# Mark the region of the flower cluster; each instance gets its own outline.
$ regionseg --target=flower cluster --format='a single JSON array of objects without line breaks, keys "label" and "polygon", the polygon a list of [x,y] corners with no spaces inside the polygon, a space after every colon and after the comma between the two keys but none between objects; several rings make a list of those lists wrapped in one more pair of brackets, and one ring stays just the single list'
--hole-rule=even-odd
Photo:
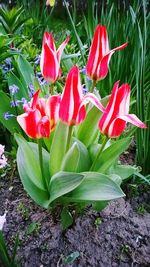
[{"label": "flower cluster", "polygon": [[[119,81],[115,83],[111,96],[106,108],[104,108],[97,97],[92,93],[83,94],[82,84],[80,78],[80,72],[77,66],[75,64],[69,71],[63,91],[61,96],[57,95],[51,96],[47,99],[37,97],[39,96],[39,90],[33,96],[30,103],[24,105],[25,113],[17,117],[17,121],[29,137],[36,138],[49,137],[52,130],[56,124],[58,119],[62,120],[62,122],[71,126],[73,125],[80,124],[86,118],[86,110],[85,106],[90,100],[103,114],[99,121],[98,125],[100,132],[107,136],[109,138],[115,138],[121,135],[125,128],[127,121],[141,128],[146,128],[146,125],[142,122],[133,114],[129,114],[130,88],[129,84],[122,84],[119,88]],[[96,82],[105,78],[108,72],[108,67],[110,59],[113,53],[126,47],[128,43],[126,43],[118,47],[111,50],[109,48],[107,31],[105,26],[98,25],[95,31],[86,67],[86,75]],[[63,42],[57,50],[51,33],[44,32],[43,42],[40,65],[42,74],[45,79],[53,83],[60,77],[61,72],[60,65],[60,61],[63,50],[68,42],[69,41],[69,37]]]}]

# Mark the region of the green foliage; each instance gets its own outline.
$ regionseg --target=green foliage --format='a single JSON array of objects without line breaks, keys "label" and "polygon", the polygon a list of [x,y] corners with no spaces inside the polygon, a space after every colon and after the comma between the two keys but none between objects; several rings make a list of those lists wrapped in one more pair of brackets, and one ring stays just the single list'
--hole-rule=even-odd
[{"label": "green foliage", "polygon": [[1,229],[0,232],[0,260],[5,267],[17,267],[19,266],[15,260],[16,255],[18,246],[19,246],[19,234],[17,234],[15,239],[14,246],[13,251],[12,249],[12,253],[10,256],[10,252],[9,254],[5,239],[4,239]]},{"label": "green foliage", "polygon": [[19,32],[24,25],[24,24],[28,19],[26,16],[24,19],[24,14],[23,16],[24,11],[23,7],[18,8],[14,7],[11,9],[10,10],[5,7],[4,7],[0,9],[0,22],[3,26],[5,31],[8,35],[12,36],[16,33]]},{"label": "green foliage", "polygon": [[77,251],[76,251],[72,253],[63,259],[63,262],[65,265],[72,264],[80,255],[81,254]]},{"label": "green foliage", "polygon": [[26,232],[27,235],[36,234],[38,234],[40,229],[41,224],[37,222],[33,222],[29,225],[28,226]]},{"label": "green foliage", "polygon": [[54,136],[50,152],[50,171],[51,175],[52,175],[59,171],[66,151],[67,140],[68,134],[68,129],[69,127],[61,122],[62,121],[59,121],[56,127]]},{"label": "green foliage", "polygon": [[64,231],[66,229],[73,224],[73,218],[71,214],[68,209],[64,207],[61,213],[61,223]]}]

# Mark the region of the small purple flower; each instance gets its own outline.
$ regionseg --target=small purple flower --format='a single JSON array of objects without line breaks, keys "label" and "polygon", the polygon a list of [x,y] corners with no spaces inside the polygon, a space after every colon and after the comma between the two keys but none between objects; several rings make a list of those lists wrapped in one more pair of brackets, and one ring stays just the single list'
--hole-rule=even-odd
[{"label": "small purple flower", "polygon": [[28,86],[29,90],[29,97],[32,98],[32,96],[33,96],[35,92],[34,87],[31,82]]},{"label": "small purple flower", "polygon": [[22,102],[23,106],[25,103],[26,105],[28,101],[23,97],[20,102]]},{"label": "small purple flower", "polygon": [[86,75],[86,67],[85,67],[79,71],[81,72],[79,73],[84,73],[82,74]]},{"label": "small purple flower", "polygon": [[85,84],[82,86],[83,94],[85,95],[88,91],[88,90]]},{"label": "small purple flower", "polygon": [[20,100],[14,100],[10,102],[12,108],[13,107],[18,107],[20,104],[23,105],[27,103],[27,101],[24,97]]},{"label": "small purple flower", "polygon": [[37,79],[39,80],[38,81],[41,86],[43,85],[47,85],[49,83],[42,77]]},{"label": "small purple flower", "polygon": [[39,65],[40,63],[40,57],[41,59],[40,55],[37,55],[35,58],[35,62],[34,60],[35,65]]},{"label": "small purple flower", "polygon": [[7,113],[6,111],[3,115],[3,116],[5,120],[9,120],[10,118],[16,116],[14,114],[10,114],[9,111]]},{"label": "small purple flower", "polygon": [[14,84],[9,86],[9,90],[12,95],[15,95],[18,91],[19,90],[18,86],[17,86]]},{"label": "small purple flower", "polygon": [[11,108],[12,107],[16,107],[20,105],[19,104],[18,100],[12,100],[10,103]]}]

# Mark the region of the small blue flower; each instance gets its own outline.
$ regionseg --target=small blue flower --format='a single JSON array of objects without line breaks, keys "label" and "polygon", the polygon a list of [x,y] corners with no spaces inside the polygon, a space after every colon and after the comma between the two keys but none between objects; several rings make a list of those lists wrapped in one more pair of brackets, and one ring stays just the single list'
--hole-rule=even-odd
[{"label": "small blue flower", "polygon": [[32,96],[33,96],[35,92],[34,87],[31,82],[28,86],[29,90],[29,94],[28,92],[30,98],[32,98]]},{"label": "small blue flower", "polygon": [[35,62],[34,60],[35,65],[39,65],[40,63],[40,55],[37,55],[35,58]]},{"label": "small blue flower", "polygon": [[43,85],[47,85],[49,83],[42,77],[37,79],[39,80],[38,81],[41,86]]},{"label": "small blue flower", "polygon": [[10,114],[9,111],[7,113],[6,111],[3,115],[3,116],[5,120],[9,120],[10,118],[16,116],[14,114]]},{"label": "small blue flower", "polygon": [[81,72],[79,73],[84,73],[82,74],[86,75],[86,67],[85,67],[79,71]]},{"label": "small blue flower", "polygon": [[88,91],[88,88],[87,90],[86,85],[83,85],[82,88],[84,96]]},{"label": "small blue flower", "polygon": [[19,101],[17,100],[12,100],[10,103],[11,108],[12,107],[16,107],[19,106]]},{"label": "small blue flower", "polygon": [[28,101],[23,97],[20,102],[22,102],[23,105],[27,103]]},{"label": "small blue flower", "polygon": [[17,86],[14,84],[9,86],[9,90],[12,95],[15,95],[18,91],[19,90],[18,86]]}]

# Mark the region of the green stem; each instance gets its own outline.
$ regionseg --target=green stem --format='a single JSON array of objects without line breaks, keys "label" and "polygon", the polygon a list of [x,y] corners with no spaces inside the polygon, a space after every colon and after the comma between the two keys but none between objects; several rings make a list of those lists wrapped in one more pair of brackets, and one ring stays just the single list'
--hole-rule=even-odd
[{"label": "green stem", "polygon": [[41,171],[43,184],[46,189],[47,187],[44,175],[43,161],[42,148],[42,139],[37,139],[38,148],[39,158],[40,167]]},{"label": "green stem", "polygon": [[100,148],[94,161],[90,169],[92,172],[94,170],[98,159],[99,159],[100,156],[103,151],[106,144],[109,139],[107,136],[104,136],[104,140]]},{"label": "green stem", "polygon": [[72,134],[73,128],[73,126],[69,126],[68,137],[67,141],[66,152],[69,150],[71,141]]},{"label": "green stem", "polygon": [[92,94],[96,85],[96,80],[92,80],[92,84],[90,90],[90,91]]},{"label": "green stem", "polygon": [[54,87],[54,83],[51,83],[49,89],[50,96],[51,95],[53,95]]}]

